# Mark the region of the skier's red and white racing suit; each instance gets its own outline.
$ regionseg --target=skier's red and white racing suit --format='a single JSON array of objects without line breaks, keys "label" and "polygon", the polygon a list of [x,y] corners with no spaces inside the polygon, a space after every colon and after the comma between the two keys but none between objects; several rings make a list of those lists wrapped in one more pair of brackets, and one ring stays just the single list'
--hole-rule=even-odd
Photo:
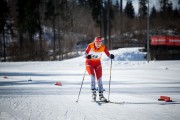
[{"label": "skier's red and white racing suit", "polygon": [[91,74],[91,88],[92,90],[95,89],[95,75],[98,82],[99,90],[100,91],[102,91],[103,87],[102,86],[102,70],[101,61],[101,57],[103,53],[104,52],[109,58],[110,54],[108,50],[105,46],[105,45],[102,44],[99,48],[96,48],[94,41],[93,43],[90,43],[86,49],[85,52],[86,55],[90,54],[92,58],[90,59],[86,59],[86,69],[89,74],[90,76]]}]

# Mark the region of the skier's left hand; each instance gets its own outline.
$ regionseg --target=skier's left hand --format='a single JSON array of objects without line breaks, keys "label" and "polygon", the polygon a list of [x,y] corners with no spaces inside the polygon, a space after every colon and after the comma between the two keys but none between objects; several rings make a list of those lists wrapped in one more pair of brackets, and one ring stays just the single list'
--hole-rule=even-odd
[{"label": "skier's left hand", "polygon": [[112,54],[111,53],[109,57],[112,59],[114,59],[114,55]]}]

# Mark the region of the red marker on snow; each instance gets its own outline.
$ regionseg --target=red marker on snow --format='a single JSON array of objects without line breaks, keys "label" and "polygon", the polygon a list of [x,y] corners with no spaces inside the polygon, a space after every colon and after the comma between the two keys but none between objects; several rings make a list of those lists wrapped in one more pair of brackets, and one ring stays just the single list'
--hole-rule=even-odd
[{"label": "red marker on snow", "polygon": [[60,86],[62,86],[62,83],[60,82],[56,82],[55,85]]},{"label": "red marker on snow", "polygon": [[4,76],[4,79],[8,79],[8,77],[6,76]]},{"label": "red marker on snow", "polygon": [[157,99],[160,101],[171,102],[173,101],[169,98],[171,97],[165,96],[160,96],[160,99]]}]

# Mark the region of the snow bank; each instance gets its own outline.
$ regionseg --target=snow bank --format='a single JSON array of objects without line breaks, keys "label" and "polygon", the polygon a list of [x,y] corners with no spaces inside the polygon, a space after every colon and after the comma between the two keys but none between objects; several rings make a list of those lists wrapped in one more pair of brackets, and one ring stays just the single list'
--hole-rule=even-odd
[{"label": "snow bank", "polygon": [[[114,50],[110,50],[110,54],[114,54],[115,56],[114,61],[141,61],[145,60],[145,57],[146,53],[144,52],[142,52],[139,50],[144,48],[140,47],[135,47],[133,48],[121,48]],[[82,53],[78,53],[82,56],[71,59],[71,61],[78,62],[84,62],[85,60],[83,54],[84,56],[84,52],[80,52]],[[103,53],[102,57],[102,61],[108,61],[111,59],[107,57],[105,53]]]},{"label": "snow bank", "polygon": [[[141,51],[139,50],[143,48],[137,47],[133,48],[118,48],[120,49],[110,51],[110,53],[115,55],[115,59],[113,60],[118,61],[140,61],[145,60],[145,55],[147,54],[143,52],[139,52]],[[105,61],[109,60],[109,58],[104,54],[103,53],[102,60]]]}]

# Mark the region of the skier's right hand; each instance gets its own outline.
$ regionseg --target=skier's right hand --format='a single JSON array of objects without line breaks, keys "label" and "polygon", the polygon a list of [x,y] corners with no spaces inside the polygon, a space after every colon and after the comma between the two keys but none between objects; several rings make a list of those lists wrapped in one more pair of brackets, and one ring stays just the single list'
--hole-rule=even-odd
[{"label": "skier's right hand", "polygon": [[91,59],[93,57],[91,55],[87,55],[86,57],[87,59]]}]

